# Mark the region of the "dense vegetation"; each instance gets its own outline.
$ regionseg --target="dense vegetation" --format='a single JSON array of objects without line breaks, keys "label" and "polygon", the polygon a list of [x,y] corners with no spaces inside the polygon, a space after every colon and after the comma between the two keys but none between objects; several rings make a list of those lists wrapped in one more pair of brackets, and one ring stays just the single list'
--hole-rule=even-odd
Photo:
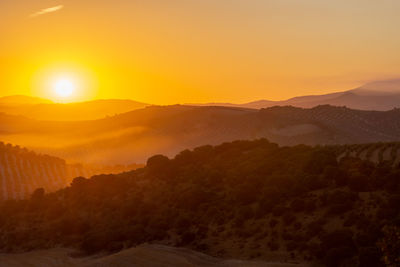
[{"label": "dense vegetation", "polygon": [[81,177],[75,178],[71,186],[55,193],[45,194],[43,189],[37,189],[29,200],[3,202],[0,207],[0,248],[4,251],[16,251],[52,247],[60,245],[80,248],[88,254],[103,251],[113,252],[145,242],[159,242],[188,247],[218,256],[269,259],[274,257],[304,261],[317,261],[327,266],[394,266],[399,265],[400,185],[400,168],[384,161],[378,164],[351,157],[337,157],[339,147],[311,147],[303,145],[291,147],[281,147],[262,139],[255,141],[238,141],[217,146],[205,146],[183,151],[172,160],[159,154],[149,159],[145,168],[117,175],[101,175],[86,179]]}]

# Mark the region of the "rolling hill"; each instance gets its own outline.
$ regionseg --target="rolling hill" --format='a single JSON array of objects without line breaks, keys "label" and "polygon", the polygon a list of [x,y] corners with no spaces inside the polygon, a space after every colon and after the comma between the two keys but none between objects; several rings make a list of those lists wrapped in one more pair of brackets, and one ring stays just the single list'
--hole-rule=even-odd
[{"label": "rolling hill", "polygon": [[38,152],[63,158],[70,162],[78,162],[108,164],[129,164],[133,162],[143,162],[151,155],[161,153],[172,156],[184,149],[207,144],[213,145],[234,140],[250,140],[260,138],[267,138],[282,145],[310,144],[344,144],[400,141],[400,109],[388,111],[364,111],[326,105],[308,109],[289,107],[273,107],[259,110],[227,107],[178,106],[153,106],[99,120],[68,122],[58,122],[33,120],[22,117],[0,114],[0,138],[9,143],[18,144]]},{"label": "rolling hill", "polygon": [[12,107],[24,105],[28,105],[45,104],[49,104],[53,103],[53,102],[47,99],[40,98],[36,97],[31,97],[23,95],[14,95],[10,96],[0,97],[0,105],[3,106]]},{"label": "rolling hill", "polygon": [[297,107],[310,108],[320,105],[347,106],[348,108],[364,110],[376,110],[385,111],[400,107],[400,79],[393,80],[385,80],[372,82],[351,90],[321,95],[309,95],[296,97],[281,101],[261,100],[256,101],[243,104],[221,103],[214,103],[202,104],[202,106],[224,106],[259,109],[275,106],[285,106],[289,105]]},{"label": "rolling hill", "polygon": [[130,100],[117,99],[97,100],[84,102],[68,103],[54,103],[49,100],[25,96],[10,96],[0,98],[0,112],[6,113],[12,115],[18,115],[33,119],[43,120],[64,121],[91,120],[104,118],[105,117],[127,112],[133,110],[143,108],[150,105]]}]

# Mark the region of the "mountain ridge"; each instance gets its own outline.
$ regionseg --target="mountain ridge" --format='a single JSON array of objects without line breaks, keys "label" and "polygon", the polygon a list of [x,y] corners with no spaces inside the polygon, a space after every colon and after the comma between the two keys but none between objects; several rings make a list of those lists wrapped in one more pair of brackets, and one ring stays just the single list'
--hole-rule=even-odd
[{"label": "mountain ridge", "polygon": [[327,105],[325,104],[340,106],[344,106],[355,109],[384,111],[399,107],[400,107],[400,79],[394,79],[392,80],[374,81],[350,90],[335,92],[334,93],[298,96],[279,101],[265,100],[258,100],[242,104],[224,103],[191,104],[193,105],[208,106],[227,106],[259,109],[274,106],[285,106],[289,105],[306,108],[311,108],[320,105]]},{"label": "mountain ridge", "polygon": [[184,149],[209,144],[214,145],[235,140],[251,140],[261,138],[266,138],[281,145],[289,145],[306,144],[311,145],[364,143],[400,141],[400,108],[387,111],[367,111],[327,105],[322,105],[309,109],[290,106],[277,106],[259,110],[247,108],[173,105],[175,106],[152,106],[101,119],[88,121],[38,121],[4,114],[0,116],[0,138],[8,143],[19,144],[35,151],[63,158],[69,161],[74,160],[80,162],[93,163],[128,164],[133,162],[142,163],[151,155],[161,153],[172,156]]}]

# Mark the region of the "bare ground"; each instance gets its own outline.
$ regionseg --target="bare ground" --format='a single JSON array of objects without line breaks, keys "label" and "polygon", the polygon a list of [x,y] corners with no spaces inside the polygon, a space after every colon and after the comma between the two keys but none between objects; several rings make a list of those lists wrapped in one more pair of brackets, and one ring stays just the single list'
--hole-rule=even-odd
[{"label": "bare ground", "polygon": [[142,245],[135,248],[128,249],[112,255],[78,258],[70,256],[75,252],[72,249],[60,248],[17,254],[0,254],[0,267],[18,267],[22,266],[31,267],[69,267],[73,266],[82,267],[106,267],[110,266],[115,267],[201,267],[209,266],[216,267],[305,267],[311,265],[296,263],[262,262],[252,261],[230,260],[224,260],[186,249],[170,247],[161,245]]}]

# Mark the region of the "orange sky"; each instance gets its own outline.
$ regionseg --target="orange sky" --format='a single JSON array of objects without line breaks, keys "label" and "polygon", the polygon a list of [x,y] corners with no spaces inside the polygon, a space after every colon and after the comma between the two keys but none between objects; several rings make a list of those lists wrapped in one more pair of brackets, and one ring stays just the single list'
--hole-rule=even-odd
[{"label": "orange sky", "polygon": [[97,98],[130,98],[148,103],[163,104],[218,101],[243,102],[264,98],[277,100],[304,94],[325,93],[352,88],[370,80],[399,77],[400,64],[400,36],[398,28],[400,24],[400,0],[340,0],[332,1],[310,0],[132,0],[95,1],[91,0],[0,0],[0,95],[27,94],[55,99],[50,87],[55,78],[67,76],[77,83],[77,93],[69,100],[73,101]]}]

